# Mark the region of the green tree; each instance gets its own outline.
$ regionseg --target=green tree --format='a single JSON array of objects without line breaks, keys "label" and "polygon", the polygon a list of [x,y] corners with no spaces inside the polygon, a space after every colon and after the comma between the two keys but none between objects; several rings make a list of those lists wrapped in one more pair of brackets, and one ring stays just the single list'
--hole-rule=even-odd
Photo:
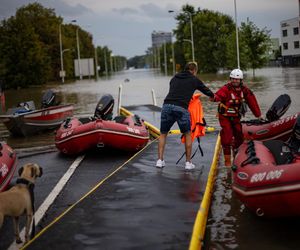
[{"label": "green tree", "polygon": [[247,60],[246,68],[252,68],[253,72],[253,75],[255,75],[255,69],[263,67],[267,63],[268,59],[266,52],[270,49],[271,43],[270,35],[270,31],[265,28],[261,30],[252,22],[247,20],[247,22],[242,22],[240,29],[240,36],[242,41],[245,48],[245,53]]},{"label": "green tree", "polygon": [[[234,31],[228,38],[226,41],[226,49],[224,53],[226,53],[227,61],[226,68],[229,69],[233,69],[238,67],[237,56],[236,32]],[[249,61],[248,56],[246,52],[246,46],[243,39],[240,38],[239,41],[239,50],[240,68],[243,69],[247,69],[248,61]]]},{"label": "green tree", "polygon": [[30,84],[42,84],[53,78],[53,65],[55,65],[52,57],[56,50],[55,46],[53,46],[53,41],[57,40],[54,35],[56,32],[55,26],[59,21],[52,10],[44,8],[40,5],[36,3],[34,4],[30,4],[17,10],[16,15],[6,20],[2,21],[0,31],[2,39],[1,38],[0,46],[1,62],[5,68],[5,72],[2,77],[5,79],[7,87],[24,87]]},{"label": "green tree", "polygon": [[[193,16],[194,16],[196,12],[194,7],[190,5],[187,4],[182,7],[182,11],[174,18],[177,20],[177,25],[176,29],[173,30],[173,32],[176,37],[176,41],[174,47],[176,62],[176,63],[182,65],[180,66],[184,66],[186,62],[191,61],[192,59],[191,43],[186,40],[191,40],[190,23],[190,17],[189,13]],[[197,55],[195,59],[197,62],[198,60]],[[195,49],[196,51],[196,47],[195,45]],[[195,35],[194,36],[196,39]]]},{"label": "green tree", "polygon": [[57,17],[53,9],[48,9],[37,3],[33,3],[18,9],[15,16],[1,22],[0,27],[0,33],[1,37],[0,44],[0,78],[5,80],[7,88],[14,87],[23,87],[41,84],[51,81],[60,81],[59,72],[61,69],[60,52],[59,37],[59,26],[61,28],[64,68],[67,74],[66,78],[74,78],[74,60],[77,56],[76,32],[78,28],[81,58],[94,58],[95,52],[92,40],[92,35],[77,25],[71,24],[63,24],[63,18]]},{"label": "green tree", "polygon": [[195,56],[195,60],[198,62],[200,70],[206,72],[215,72],[220,68],[226,67],[229,59],[226,53],[223,53],[226,51],[227,41],[234,30],[234,23],[231,17],[227,15],[218,12],[212,11],[206,9],[202,10],[201,9],[195,10],[193,6],[186,5],[182,7],[182,12],[175,17],[178,22],[177,28],[173,31],[176,35],[177,41],[180,45],[176,48],[176,56],[180,53],[177,49],[181,49],[181,55],[179,58],[185,58],[184,63],[192,59],[191,50],[191,44],[184,40],[191,40],[190,20],[190,16],[192,17],[193,25]]},{"label": "green tree", "polygon": [[106,74],[106,70],[109,71],[108,60],[108,56],[110,53],[110,52],[106,46],[105,47],[97,46],[97,59],[98,65],[100,68],[100,70],[98,71],[100,75]]},{"label": "green tree", "polygon": [[142,56],[135,56],[131,58],[127,61],[127,67],[142,68],[144,68],[146,63],[145,58],[147,57],[144,55],[140,55]]}]

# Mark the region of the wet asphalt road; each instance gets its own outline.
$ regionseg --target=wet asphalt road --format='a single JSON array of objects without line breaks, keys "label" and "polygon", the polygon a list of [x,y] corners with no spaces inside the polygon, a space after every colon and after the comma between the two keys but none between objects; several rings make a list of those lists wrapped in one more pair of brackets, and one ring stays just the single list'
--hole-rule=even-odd
[{"label": "wet asphalt road", "polygon": [[[37,179],[35,187],[35,203],[36,208],[38,207],[50,192],[64,173],[75,159],[71,158],[62,157],[58,152],[54,151],[49,153],[37,154],[33,155],[29,154],[22,154],[17,153],[18,157],[18,163],[17,167],[20,168],[26,163],[31,162],[39,164],[43,169],[43,176],[39,179]],[[6,249],[13,242],[14,236],[12,219],[8,217],[5,217],[3,226],[0,230],[0,249]],[[16,170],[15,175],[11,183],[11,185],[15,184],[17,177],[18,170]],[[21,225],[24,225],[25,218],[21,218]]]},{"label": "wet asphalt road", "polygon": [[[51,221],[79,199],[95,185],[99,180],[103,178],[114,169],[114,167],[118,166],[129,158],[133,154],[124,152],[103,150],[99,150],[97,151],[89,152],[80,166],[75,172],[64,188],[62,193],[58,197],[52,205],[41,222],[41,226],[36,226],[36,232],[37,232],[50,221]],[[75,156],[72,157],[63,155],[55,149],[45,153],[35,154],[24,152],[18,153],[18,169],[25,163],[32,162],[39,164],[43,169],[43,176],[37,179],[35,186],[35,203],[36,211],[60,179],[65,173],[76,158]],[[3,226],[0,230],[0,249],[7,249],[14,240],[13,226],[11,218],[6,217]],[[20,228],[24,227],[25,218],[21,218]],[[14,184],[17,177],[17,170],[11,184]]]},{"label": "wet asphalt road", "polygon": [[[211,163],[217,135],[213,132],[202,139],[202,146],[205,157],[201,157],[199,153],[195,155],[196,170],[188,172],[183,169],[184,160],[177,167],[175,163],[182,153],[183,146],[179,141],[179,135],[169,135],[165,158],[167,165],[163,170],[154,167],[157,153],[157,141],[153,142],[137,155],[124,164],[130,156],[107,152],[103,154],[93,152],[85,158],[66,187],[56,200],[54,205],[50,209],[38,228],[40,230],[50,224],[60,214],[89,190],[97,184],[94,190],[76,204],[63,216],[49,227],[29,245],[27,249],[175,249],[184,249],[188,248],[196,214],[198,210],[206,184],[206,180]],[[103,182],[100,181],[115,170],[117,171]]]}]

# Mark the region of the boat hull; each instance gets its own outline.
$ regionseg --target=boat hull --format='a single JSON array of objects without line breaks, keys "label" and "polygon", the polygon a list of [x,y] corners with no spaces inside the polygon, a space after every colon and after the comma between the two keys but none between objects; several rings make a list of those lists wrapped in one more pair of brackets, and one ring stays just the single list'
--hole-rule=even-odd
[{"label": "boat hull", "polygon": [[72,104],[66,105],[54,106],[47,108],[42,109],[19,114],[3,115],[0,116],[0,121],[2,121],[6,127],[13,135],[22,136],[26,136],[38,133],[44,131],[48,130],[52,130],[59,127],[62,122],[68,117],[72,117],[74,108]]},{"label": "boat hull", "polygon": [[6,190],[11,181],[11,180],[14,175],[16,169],[17,163],[17,159],[16,154],[5,142],[1,142],[0,145],[1,154],[0,155],[0,192]]},{"label": "boat hull", "polygon": [[274,140],[274,139],[286,141],[290,136],[292,132],[295,122],[300,113],[296,113],[296,114],[285,117],[276,121],[270,122],[271,123],[258,124],[248,123],[247,121],[242,124],[243,133],[246,140],[259,140],[261,141]]},{"label": "boat hull", "polygon": [[62,152],[66,154],[72,155],[80,153],[96,147],[107,147],[130,151],[137,151],[145,146],[149,139],[149,134],[143,122],[142,121],[139,125],[135,124],[133,117],[128,116],[121,124],[114,121],[107,121],[100,119],[94,119],[84,123],[77,118],[73,118],[63,123],[57,131],[55,138],[56,147]]},{"label": "boat hull", "polygon": [[[241,145],[233,163],[232,188],[237,196],[245,205],[249,209],[259,216],[273,217],[296,216],[300,216],[300,157],[296,155],[291,163],[283,163],[278,165],[277,161],[269,149],[265,146],[263,142],[257,141],[253,141],[253,145],[254,151],[249,150],[249,142],[246,142]],[[248,160],[251,156],[254,161]],[[272,141],[275,145],[278,141]],[[255,157],[260,160],[256,162]]]}]

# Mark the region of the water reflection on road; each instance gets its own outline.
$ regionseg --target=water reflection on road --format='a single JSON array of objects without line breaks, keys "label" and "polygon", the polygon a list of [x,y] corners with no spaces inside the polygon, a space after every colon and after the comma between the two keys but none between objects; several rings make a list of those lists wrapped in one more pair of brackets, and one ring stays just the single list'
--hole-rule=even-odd
[{"label": "water reflection on road", "polygon": [[[271,221],[258,218],[248,212],[235,198],[231,191],[229,174],[226,170],[221,168],[218,176],[211,213],[208,223],[207,236],[211,244],[209,249],[297,249],[300,244],[298,220],[275,220]],[[153,88],[156,95],[157,106],[161,106],[168,90],[170,77],[163,76],[156,70],[127,70],[119,73],[109,78],[101,78],[97,81],[91,80],[83,80],[70,83],[49,85],[22,90],[7,90],[6,95],[7,107],[10,107],[22,101],[34,100],[38,105],[45,89],[52,88],[62,93],[62,103],[75,103],[75,115],[93,115],[97,103],[102,94],[109,93],[113,95],[116,103],[120,84],[122,87],[122,105],[152,104],[151,92]],[[292,100],[292,105],[286,114],[292,114],[299,111],[300,103],[300,68],[266,68],[257,71],[254,78],[251,71],[247,72],[246,84],[255,92],[264,115],[278,95],[285,93],[289,94]],[[12,138],[1,123],[0,128],[0,136],[14,148],[47,145],[54,143],[54,132],[47,133],[25,138]],[[226,83],[229,73],[214,75],[200,75],[201,79],[214,91]],[[216,117],[217,104],[209,102],[207,98],[202,98],[206,119],[209,126],[219,127]],[[246,118],[253,118],[249,111]]]}]

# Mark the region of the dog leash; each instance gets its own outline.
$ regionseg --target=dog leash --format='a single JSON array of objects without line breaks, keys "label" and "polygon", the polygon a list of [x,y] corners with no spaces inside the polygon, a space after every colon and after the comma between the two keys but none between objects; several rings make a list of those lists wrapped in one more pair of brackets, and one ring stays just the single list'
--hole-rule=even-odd
[{"label": "dog leash", "polygon": [[35,220],[34,215],[35,211],[34,202],[34,188],[35,184],[23,178],[18,178],[16,182],[18,184],[23,184],[27,186],[30,194],[31,203],[33,216],[32,228],[30,238],[31,236],[31,240],[35,235]]}]

